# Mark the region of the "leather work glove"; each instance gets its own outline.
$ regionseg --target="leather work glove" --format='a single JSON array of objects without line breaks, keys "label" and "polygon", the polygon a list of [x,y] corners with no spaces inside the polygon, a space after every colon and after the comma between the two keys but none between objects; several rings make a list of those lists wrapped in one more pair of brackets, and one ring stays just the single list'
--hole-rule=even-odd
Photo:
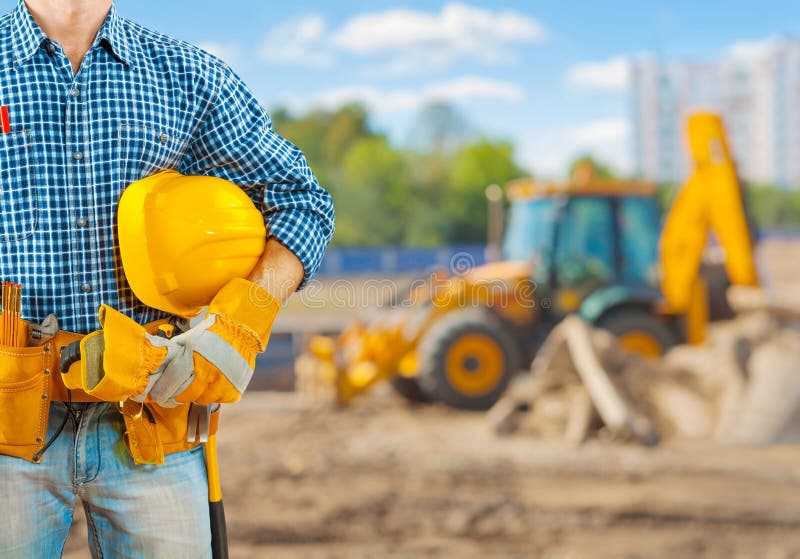
[{"label": "leather work glove", "polygon": [[80,342],[80,360],[75,360],[62,375],[65,386],[70,389],[82,389],[88,394],[103,401],[118,402],[145,391],[154,378],[158,378],[172,357],[178,354],[181,348],[170,340],[149,334],[143,326],[108,305],[101,305],[98,316],[102,329],[86,335]]},{"label": "leather work glove", "polygon": [[163,407],[174,407],[182,403],[193,402],[204,405],[215,403],[232,403],[238,401],[252,378],[257,354],[266,349],[272,325],[280,308],[280,302],[258,285],[247,280],[237,278],[232,280],[224,286],[211,302],[202,321],[187,331],[171,339],[180,348],[175,355],[170,354],[163,369],[153,376],[155,380],[135,399],[140,400],[147,396],[150,400]]}]

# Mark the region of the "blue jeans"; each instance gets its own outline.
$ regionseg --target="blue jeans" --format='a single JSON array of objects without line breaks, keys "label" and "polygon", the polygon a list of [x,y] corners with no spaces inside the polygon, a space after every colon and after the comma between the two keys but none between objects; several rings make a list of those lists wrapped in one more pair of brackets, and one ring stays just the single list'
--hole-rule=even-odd
[{"label": "blue jeans", "polygon": [[[41,465],[8,456],[0,456],[0,503],[4,509],[0,517],[0,558],[60,558],[68,533],[77,496],[83,501],[87,519],[91,553],[93,558],[202,558],[210,557],[210,536],[206,471],[201,446],[186,452],[168,455],[163,466],[135,465],[122,442],[122,418],[112,404],[75,404],[77,423],[70,417],[60,436],[45,453]],[[65,404],[51,404],[48,441],[68,413]]]}]

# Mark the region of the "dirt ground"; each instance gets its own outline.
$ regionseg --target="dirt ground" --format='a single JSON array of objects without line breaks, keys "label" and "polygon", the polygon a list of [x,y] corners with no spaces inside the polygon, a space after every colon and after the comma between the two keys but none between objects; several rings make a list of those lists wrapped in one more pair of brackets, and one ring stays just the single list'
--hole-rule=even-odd
[{"label": "dirt ground", "polygon": [[[438,406],[414,407],[387,393],[373,394],[348,411],[312,411],[302,406],[292,394],[251,393],[240,403],[225,410],[220,438],[221,465],[232,558],[528,558],[800,558],[800,464],[798,448],[711,447],[696,442],[650,449],[598,441],[580,447],[538,442],[522,435],[499,439],[490,432],[484,415],[454,411]],[[82,544],[85,525],[77,523],[65,557],[87,557]]]},{"label": "dirt ground", "polygon": [[[491,432],[485,414],[461,412],[438,406],[413,407],[383,388],[357,401],[351,409],[342,411],[311,409],[291,393],[249,392],[241,402],[224,409],[220,437],[220,459],[232,558],[317,559],[403,558],[446,559],[720,558],[800,559],[800,446],[728,447],[698,442],[667,443],[652,449],[599,439],[580,446],[540,441],[523,434],[500,438]],[[773,241],[760,249],[761,270],[771,290],[783,299],[798,299],[795,288],[800,267],[800,243]],[[86,559],[85,522],[78,516],[65,556],[69,559]]]}]

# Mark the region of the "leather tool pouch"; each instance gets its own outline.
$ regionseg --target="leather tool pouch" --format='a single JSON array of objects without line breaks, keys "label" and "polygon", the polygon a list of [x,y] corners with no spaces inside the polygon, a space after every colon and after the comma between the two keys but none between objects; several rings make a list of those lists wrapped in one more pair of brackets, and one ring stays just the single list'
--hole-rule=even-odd
[{"label": "leather tool pouch", "polygon": [[50,404],[53,399],[58,400],[63,389],[55,380],[58,375],[58,346],[80,338],[79,335],[61,331],[56,337],[39,346],[27,347],[0,346],[0,454],[14,456],[34,462],[34,457],[45,445]]},{"label": "leather tool pouch", "polygon": [[[29,347],[15,347],[0,345],[0,454],[17,457],[33,462],[46,443],[50,405],[52,401],[95,402],[100,401],[69,383],[69,377],[60,374],[60,348],[82,339],[82,335],[60,330],[55,337],[42,345]],[[130,454],[137,464],[162,464],[166,455],[194,448],[200,442],[187,439],[191,405],[187,404],[167,409],[151,404],[143,406],[131,401],[116,405],[123,416],[125,428],[123,439]],[[210,415],[208,433],[216,434],[219,418],[219,409]],[[147,326],[155,329],[158,323],[152,323]]]},{"label": "leather tool pouch", "polygon": [[[164,408],[151,404],[142,405],[129,400],[117,406],[123,417],[125,426],[124,441],[127,449],[137,464],[164,464],[165,455],[192,449],[200,443],[187,440],[190,405],[186,404],[173,408]],[[218,430],[220,407],[210,415],[209,434],[214,434]]]}]

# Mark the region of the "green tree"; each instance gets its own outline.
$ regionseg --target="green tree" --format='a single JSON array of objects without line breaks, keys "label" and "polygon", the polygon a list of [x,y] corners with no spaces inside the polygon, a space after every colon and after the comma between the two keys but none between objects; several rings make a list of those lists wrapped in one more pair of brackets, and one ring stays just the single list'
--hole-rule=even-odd
[{"label": "green tree", "polygon": [[435,246],[444,244],[448,241],[446,229],[449,217],[443,213],[443,202],[447,195],[447,188],[450,166],[450,157],[439,151],[413,152],[404,153],[411,171],[411,182],[408,199],[409,215],[412,225],[406,228],[404,244],[414,246]]},{"label": "green tree", "polygon": [[386,136],[375,131],[369,124],[369,115],[362,106],[352,105],[333,111],[314,111],[297,117],[282,109],[271,112],[276,131],[302,148],[321,183],[333,194],[335,204],[337,233],[333,243],[344,245],[380,245],[385,244],[438,245],[450,242],[480,242],[485,240],[487,204],[484,194],[485,187],[492,183],[503,184],[526,173],[515,163],[513,145],[507,142],[484,140],[465,143],[468,125],[454,109],[444,104],[437,104],[422,110],[420,119],[427,124],[413,150],[402,150],[393,146]]},{"label": "green tree", "polygon": [[754,184],[747,187],[746,196],[748,212],[756,225],[763,227],[800,227],[800,191],[794,190],[785,190],[770,185]]},{"label": "green tree", "polygon": [[391,147],[386,139],[381,137],[373,137],[360,140],[347,151],[342,162],[342,179],[348,193],[335,200],[337,207],[337,226],[340,243],[368,245],[399,244],[404,240],[406,228],[413,224],[409,219],[410,175],[406,156]]},{"label": "green tree", "polygon": [[333,111],[316,110],[299,117],[294,117],[282,108],[272,112],[273,125],[276,131],[301,148],[320,181],[336,195],[341,182],[340,177],[342,159],[349,148],[362,139],[376,136],[369,126],[366,110],[361,105],[348,105]]},{"label": "green tree", "polygon": [[572,179],[575,179],[576,172],[581,166],[586,165],[591,169],[594,177],[600,179],[613,178],[616,176],[610,166],[589,154],[585,154],[578,157],[570,164],[568,176]]},{"label": "green tree", "polygon": [[427,152],[453,153],[459,146],[468,141],[471,135],[471,126],[462,113],[449,103],[441,101],[435,101],[424,106],[414,120],[411,133],[411,140],[416,150]]},{"label": "green tree", "polygon": [[505,185],[508,181],[528,174],[515,162],[513,145],[505,141],[492,141],[484,139],[461,147],[455,154],[451,162],[445,198],[442,205],[443,213],[447,216],[446,239],[451,242],[480,242],[486,240],[487,204],[485,189],[489,184]]}]

